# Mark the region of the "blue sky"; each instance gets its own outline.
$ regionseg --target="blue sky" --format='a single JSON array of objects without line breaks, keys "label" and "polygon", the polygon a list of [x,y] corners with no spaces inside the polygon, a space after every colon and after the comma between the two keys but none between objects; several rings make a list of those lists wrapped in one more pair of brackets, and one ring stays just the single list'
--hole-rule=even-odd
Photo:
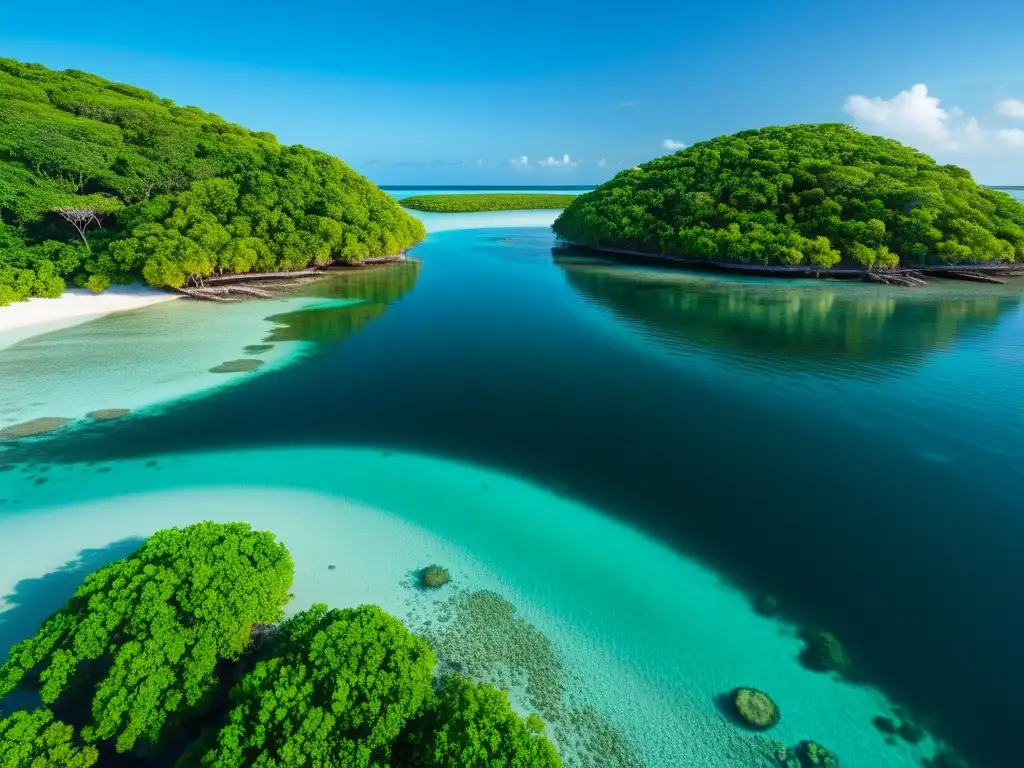
[{"label": "blue sky", "polygon": [[584,184],[600,182],[622,169],[699,140],[751,127],[795,122],[846,121],[902,140],[969,169],[984,183],[1024,183],[1024,3],[893,0],[695,3],[677,2],[612,3],[523,0],[512,5],[457,1],[345,3],[303,0],[281,3],[182,0],[158,5],[111,0],[91,9],[63,0],[44,3],[1,3],[0,55],[62,68],[77,68],[138,85],[281,138],[332,152],[380,184]]}]

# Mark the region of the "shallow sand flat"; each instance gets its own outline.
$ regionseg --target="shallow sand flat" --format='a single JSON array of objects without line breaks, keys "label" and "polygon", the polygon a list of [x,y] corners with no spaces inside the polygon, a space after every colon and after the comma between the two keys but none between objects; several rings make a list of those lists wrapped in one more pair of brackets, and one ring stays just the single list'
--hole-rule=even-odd
[{"label": "shallow sand flat", "polygon": [[[297,569],[294,610],[321,599],[340,606],[372,601],[406,619],[421,619],[433,597],[408,586],[409,571],[436,561],[450,568],[458,589],[495,589],[515,604],[520,614],[549,636],[565,660],[571,679],[568,697],[575,706],[590,704],[632,737],[650,766],[702,765],[714,768],[752,764],[741,756],[751,737],[738,731],[715,707],[714,697],[740,685],[767,690],[782,708],[782,723],[769,734],[790,744],[812,737],[834,749],[845,764],[889,768],[917,765],[931,747],[886,746],[870,719],[889,712],[883,696],[875,689],[854,686],[805,670],[797,661],[800,645],[792,628],[754,614],[743,595],[722,583],[714,573],[597,512],[508,475],[429,457],[367,449],[317,448],[156,457],[156,466],[146,467],[144,459],[92,466],[51,466],[41,487],[17,467],[0,475],[0,589],[15,620],[0,621],[0,640],[9,643],[27,630],[17,606],[20,592],[57,598],[35,581],[85,551],[128,540],[113,551],[119,557],[135,538],[162,527],[205,519],[242,519],[277,532],[294,554]],[[55,606],[33,602],[36,621]],[[102,557],[94,551],[85,555],[94,568]]]},{"label": "shallow sand flat", "polygon": [[327,300],[312,296],[222,304],[191,301],[173,302],[104,317],[82,325],[32,337],[0,351],[0,429],[45,417],[81,418],[96,410],[127,409],[134,411],[228,385],[278,369],[301,355],[308,345],[300,342],[280,342],[261,353],[259,369],[216,374],[210,371],[227,362],[249,357],[243,348],[261,342],[275,325],[265,319],[269,316],[315,306],[354,304],[354,300]]},{"label": "shallow sand flat", "polygon": [[61,297],[55,299],[33,298],[0,308],[0,349],[37,334],[71,326],[113,313],[131,310],[166,302],[181,297],[176,294],[139,285],[114,286],[102,293],[96,293],[80,288],[68,288]]}]

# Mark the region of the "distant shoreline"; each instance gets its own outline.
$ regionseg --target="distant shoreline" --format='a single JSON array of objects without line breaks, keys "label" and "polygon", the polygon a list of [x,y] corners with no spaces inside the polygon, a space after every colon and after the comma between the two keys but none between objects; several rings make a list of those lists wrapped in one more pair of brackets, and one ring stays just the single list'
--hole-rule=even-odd
[{"label": "distant shoreline", "polygon": [[403,208],[431,214],[490,213],[513,211],[563,210],[574,202],[579,195],[573,193],[527,192],[510,192],[464,193],[446,194],[422,194],[403,197],[398,202]]}]

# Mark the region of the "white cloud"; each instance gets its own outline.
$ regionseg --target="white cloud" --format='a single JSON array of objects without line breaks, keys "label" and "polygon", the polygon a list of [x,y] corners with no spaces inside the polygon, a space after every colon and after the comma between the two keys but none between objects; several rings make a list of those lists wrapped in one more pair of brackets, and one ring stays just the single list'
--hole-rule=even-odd
[{"label": "white cloud", "polygon": [[996,112],[1007,117],[1018,118],[1024,119],[1024,101],[1011,98],[1000,100],[995,106]]},{"label": "white cloud", "polygon": [[1003,129],[998,131],[998,135],[1004,144],[1010,147],[1017,148],[1024,148],[1024,130],[1017,128],[1012,129]]},{"label": "white cloud", "polygon": [[605,158],[601,158],[597,163],[597,167],[602,169],[606,167],[607,166],[607,162]]},{"label": "white cloud", "polygon": [[862,95],[852,95],[846,101],[844,108],[858,123],[889,134],[897,138],[903,137],[919,139],[942,148],[954,148],[955,142],[951,134],[949,124],[950,113],[941,107],[938,98],[929,95],[927,86],[923,84],[914,84],[909,91],[903,91],[888,100],[877,97],[868,98]]},{"label": "white cloud", "polygon": [[560,160],[551,156],[545,159],[539,160],[538,164],[545,167],[575,167],[578,163],[578,161],[572,161],[569,154],[564,154]]},{"label": "white cloud", "polygon": [[[982,125],[976,117],[968,115],[959,107],[943,108],[938,97],[930,95],[927,85],[919,83],[889,99],[854,94],[847,98],[844,108],[858,126],[867,131],[903,141],[919,149],[929,152],[966,152],[1024,147],[1017,129],[998,130]],[[1011,100],[1005,100],[997,105],[997,111],[1006,115],[1006,102]],[[1024,103],[1016,102],[1021,108],[1024,116]]]},{"label": "white cloud", "polygon": [[581,161],[573,158],[567,153],[560,157],[550,156],[531,162],[529,156],[525,155],[510,159],[509,162],[512,167],[526,171],[538,166],[543,168],[560,169],[575,169],[580,165]]},{"label": "white cloud", "polygon": [[662,143],[662,148],[673,151],[678,150],[685,148],[685,143],[680,142],[670,138],[665,138]]}]

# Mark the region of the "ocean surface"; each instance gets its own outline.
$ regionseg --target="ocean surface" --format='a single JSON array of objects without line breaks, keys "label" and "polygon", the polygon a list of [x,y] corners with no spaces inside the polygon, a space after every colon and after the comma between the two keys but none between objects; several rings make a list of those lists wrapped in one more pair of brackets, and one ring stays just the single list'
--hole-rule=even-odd
[{"label": "ocean surface", "polygon": [[[1011,693],[1024,687],[1021,599],[1024,594],[1021,435],[1024,428],[1024,282],[998,286],[939,280],[917,291],[864,284],[742,278],[622,265],[554,247],[549,212],[423,216],[431,233],[409,263],[334,277],[274,302],[223,306],[173,302],[26,339],[0,351],[0,428],[33,417],[76,419],[52,435],[0,445],[0,658],[68,596],[84,573],[125,554],[154,529],[206,519],[244,519],[278,534],[296,557],[295,611],[321,599],[339,606],[376,602],[429,635],[477,677],[510,685],[517,708],[544,714],[569,765],[772,766],[770,737],[792,747],[806,738],[826,744],[848,768],[921,766],[949,743],[978,768],[1020,765],[1019,712]],[[497,611],[505,637],[535,650],[540,635],[550,639],[552,659],[524,670],[533,687],[503,677],[503,658],[473,651],[474,606],[494,610],[494,600],[510,603],[516,613]],[[739,685],[766,690],[782,708],[780,724],[762,737],[740,729],[720,700]],[[840,638],[852,663],[848,680],[806,669],[800,662],[802,630],[826,629]],[[451,590],[427,597],[410,586],[410,572],[434,561],[453,572]],[[871,721],[878,715],[919,724],[927,734],[917,743],[880,733]],[[238,358],[266,361],[254,372],[212,373],[210,367]],[[101,423],[81,417],[98,408],[131,408],[129,416]],[[752,605],[765,592],[777,597],[780,615],[760,616]]]}]

